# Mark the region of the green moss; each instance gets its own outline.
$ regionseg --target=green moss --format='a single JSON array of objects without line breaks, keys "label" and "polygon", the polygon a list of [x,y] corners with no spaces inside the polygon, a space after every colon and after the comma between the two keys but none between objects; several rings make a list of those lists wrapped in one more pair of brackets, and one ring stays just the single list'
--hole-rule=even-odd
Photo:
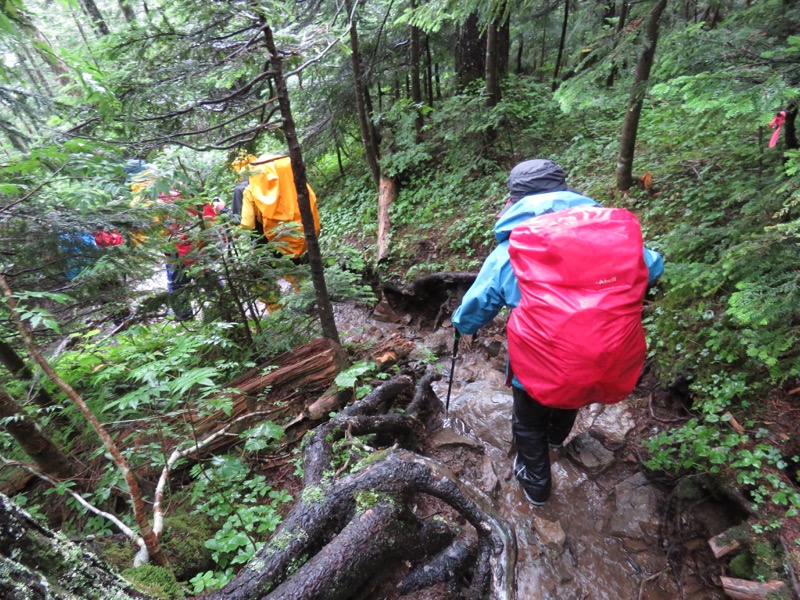
[{"label": "green moss", "polygon": [[394,501],[392,497],[384,493],[376,492],[371,490],[357,492],[354,496],[356,503],[356,513],[362,513],[380,503],[392,504]]},{"label": "green moss", "polygon": [[753,576],[753,569],[754,567],[752,553],[748,550],[744,550],[735,556],[731,561],[729,567],[731,576],[736,578],[752,580]]},{"label": "green moss", "polygon": [[138,567],[124,570],[121,575],[129,581],[139,590],[151,596],[160,600],[168,600],[181,599],[185,597],[184,591],[172,572],[167,568],[151,565],[145,565]]},{"label": "green moss", "polygon": [[320,486],[311,486],[304,488],[301,494],[301,499],[303,503],[308,504],[322,504],[325,498],[323,490]]},{"label": "green moss", "polygon": [[116,569],[121,571],[131,566],[135,555],[138,549],[136,545],[128,540],[118,541],[112,538],[98,538],[92,542],[92,548],[101,559],[113,565]]},{"label": "green moss", "polygon": [[187,581],[198,573],[214,569],[215,565],[212,556],[212,551],[205,546],[205,541],[214,537],[215,528],[211,520],[201,515],[191,514],[182,510],[176,512],[165,519],[165,527],[162,539],[162,545],[170,563],[174,568],[175,575],[178,580]]}]

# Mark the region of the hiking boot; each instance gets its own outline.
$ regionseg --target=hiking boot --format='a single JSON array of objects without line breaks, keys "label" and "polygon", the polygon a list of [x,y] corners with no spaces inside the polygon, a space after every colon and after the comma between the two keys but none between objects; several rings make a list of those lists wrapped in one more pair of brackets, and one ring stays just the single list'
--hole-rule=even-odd
[{"label": "hiking boot", "polygon": [[519,482],[526,498],[533,506],[539,507],[544,505],[547,501],[550,495],[550,485],[536,485],[531,479],[528,474],[525,466],[520,460],[518,454],[515,458],[513,470],[516,478]]}]

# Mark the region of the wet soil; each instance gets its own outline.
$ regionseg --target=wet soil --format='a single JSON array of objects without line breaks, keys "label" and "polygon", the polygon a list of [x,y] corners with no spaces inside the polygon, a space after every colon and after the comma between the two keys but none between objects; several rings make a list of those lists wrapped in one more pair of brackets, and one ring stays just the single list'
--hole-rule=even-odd
[{"label": "wet soil", "polygon": [[[464,340],[456,362],[448,412],[430,423],[429,456],[479,488],[514,531],[519,552],[515,570],[516,598],[529,600],[708,599],[724,599],[718,577],[723,563],[713,556],[707,540],[739,523],[743,516],[722,499],[718,499],[700,486],[684,485],[675,488],[675,482],[661,478],[643,468],[641,441],[667,425],[672,407],[660,401],[665,398],[647,376],[631,396],[617,406],[590,406],[581,410],[575,426],[563,448],[551,454],[554,488],[550,501],[543,507],[534,507],[526,501],[512,473],[514,451],[511,433],[511,392],[504,384],[505,345],[501,322],[470,344]],[[366,315],[360,308],[339,306],[337,318],[344,341],[365,344],[399,333],[418,344],[411,361],[429,362],[435,354],[434,366],[446,375],[433,387],[441,401],[446,402],[452,345],[452,329],[446,320],[436,332],[409,316],[387,315],[385,310]],[[424,598],[443,600],[451,597],[445,589],[439,594],[432,588]]]}]

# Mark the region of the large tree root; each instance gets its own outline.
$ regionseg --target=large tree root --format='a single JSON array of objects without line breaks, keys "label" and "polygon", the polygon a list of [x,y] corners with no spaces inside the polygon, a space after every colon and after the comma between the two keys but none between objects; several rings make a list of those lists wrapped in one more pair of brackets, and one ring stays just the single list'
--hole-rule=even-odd
[{"label": "large tree root", "polygon": [[[439,404],[430,387],[433,375],[423,377],[403,414],[385,413],[398,399],[409,395],[414,384],[410,376],[400,375],[387,382],[316,430],[304,450],[304,492],[283,524],[259,554],[222,590],[209,594],[209,598],[229,600],[293,598],[343,600],[361,592],[377,574],[386,579],[390,562],[414,561],[417,568],[431,560],[427,573],[439,573],[438,577],[409,576],[408,583],[398,582],[403,590],[425,588],[452,577],[451,559],[439,554],[457,536],[456,546],[447,552],[463,564],[465,548],[478,557],[471,570],[469,587],[464,593],[469,600],[483,598],[490,580],[494,579],[493,597],[513,598],[513,575],[515,542],[509,528],[492,512],[488,502],[475,499],[477,493],[442,467],[421,456],[395,447],[372,454],[366,466],[336,479],[331,471],[336,442],[346,437],[370,434],[388,435],[412,444],[425,432],[420,417]],[[437,498],[466,520],[475,530],[466,539],[443,521],[416,516],[410,508],[423,495]]]}]

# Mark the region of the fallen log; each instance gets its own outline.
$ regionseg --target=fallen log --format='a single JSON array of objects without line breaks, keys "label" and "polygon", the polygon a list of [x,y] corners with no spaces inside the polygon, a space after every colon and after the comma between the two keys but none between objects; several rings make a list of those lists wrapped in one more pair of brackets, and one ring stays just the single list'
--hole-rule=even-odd
[{"label": "fallen log", "polygon": [[774,581],[763,583],[721,576],[720,578],[724,592],[727,596],[736,600],[766,600],[770,594],[775,594],[783,590],[786,585],[783,581]]},{"label": "fallen log", "polygon": [[715,557],[719,559],[728,554],[741,548],[741,544],[734,536],[733,531],[727,531],[713,537],[707,541]]}]

